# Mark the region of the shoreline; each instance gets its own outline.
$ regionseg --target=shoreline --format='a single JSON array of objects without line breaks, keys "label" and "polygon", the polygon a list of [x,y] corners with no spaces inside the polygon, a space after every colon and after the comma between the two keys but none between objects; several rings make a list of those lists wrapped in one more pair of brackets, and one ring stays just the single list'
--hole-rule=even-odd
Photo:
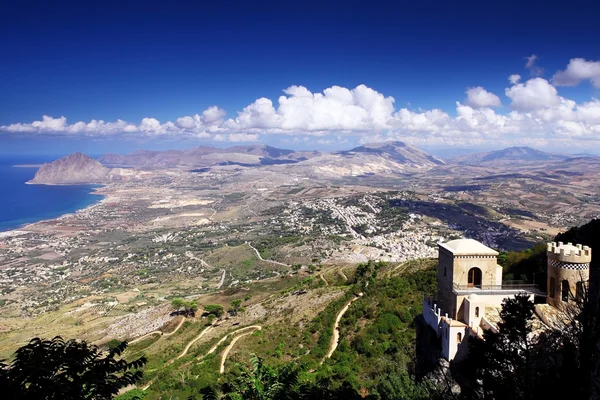
[{"label": "shoreline", "polygon": [[[0,238],[10,236],[13,234],[18,235],[30,232],[32,232],[35,225],[43,223],[49,223],[55,221],[84,212],[88,211],[98,206],[109,198],[109,193],[101,191],[106,188],[103,184],[102,186],[93,188],[87,195],[100,196],[101,198],[86,206],[69,212],[65,212],[55,217],[41,219],[34,222],[25,222],[16,227],[5,229],[0,227]],[[55,185],[58,186],[71,186],[69,185]],[[24,184],[32,184],[27,182]]]}]

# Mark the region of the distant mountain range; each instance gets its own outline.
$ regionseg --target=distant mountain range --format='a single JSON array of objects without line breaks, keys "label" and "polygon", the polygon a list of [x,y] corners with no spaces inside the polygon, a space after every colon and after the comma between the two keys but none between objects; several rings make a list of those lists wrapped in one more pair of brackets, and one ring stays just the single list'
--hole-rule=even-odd
[{"label": "distant mountain range", "polygon": [[465,155],[453,158],[449,161],[454,164],[471,165],[475,166],[480,165],[485,165],[511,163],[520,163],[543,162],[560,161],[565,160],[570,157],[568,156],[545,152],[528,147],[510,147],[505,149],[488,152],[484,152]]},{"label": "distant mountain range", "polygon": [[322,165],[334,163],[345,164],[351,163],[372,162],[379,160],[394,164],[419,168],[445,164],[443,161],[421,150],[401,142],[384,142],[364,145],[345,151],[330,153],[322,153],[318,151],[297,151],[282,149],[264,145],[242,146],[237,146],[225,148],[217,148],[205,146],[192,148],[187,150],[149,151],[140,151],[125,155],[111,154],[104,155],[98,159],[102,164],[112,167],[135,167],[150,168],[183,167],[195,168],[225,165],[237,165],[246,167],[283,164],[293,164],[313,160]]},{"label": "distant mountain range", "polygon": [[29,183],[34,184],[71,184],[94,183],[99,183],[103,182],[111,170],[105,167],[98,161],[88,156],[81,153],[75,153],[65,157],[43,165],[39,168],[34,177]]},{"label": "distant mountain range", "polygon": [[[277,148],[265,145],[237,146],[222,148],[204,146],[183,150],[151,151],[138,151],[127,155],[105,154],[97,161],[80,153],[76,153],[48,164],[44,164],[30,183],[55,184],[92,183],[103,182],[109,179],[110,168],[129,167],[148,169],[177,168],[195,170],[207,170],[218,166],[257,167],[277,166],[281,168],[293,167],[297,173],[316,178],[339,178],[347,176],[361,176],[385,174],[402,174],[427,171],[437,167],[442,167],[447,163],[424,151],[399,141],[365,144],[348,150],[329,153],[324,153],[317,151],[297,151]],[[471,166],[495,166],[508,168],[520,165],[534,165],[540,163],[560,163],[560,168],[580,169],[583,165],[600,164],[600,157],[572,157],[540,151],[529,147],[511,147],[506,149],[460,156],[448,161],[448,164]]]},{"label": "distant mountain range", "polygon": [[135,167],[152,168],[185,167],[194,168],[221,165],[230,165],[253,166],[294,163],[320,155],[318,151],[299,152],[262,145],[254,145],[250,146],[237,146],[225,148],[218,148],[206,146],[195,147],[187,150],[147,151],[138,151],[127,155],[113,154],[106,154],[100,157],[99,161],[106,166],[115,167]]}]

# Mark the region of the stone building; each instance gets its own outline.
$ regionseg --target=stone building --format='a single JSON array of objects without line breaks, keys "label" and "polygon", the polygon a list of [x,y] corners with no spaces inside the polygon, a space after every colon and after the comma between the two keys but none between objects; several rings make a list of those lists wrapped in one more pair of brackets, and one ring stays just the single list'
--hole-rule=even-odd
[{"label": "stone building", "polygon": [[[442,357],[449,361],[466,357],[468,337],[474,335],[482,336],[483,331],[487,329],[496,330],[500,310],[503,300],[519,294],[529,295],[533,302],[535,296],[547,296],[536,285],[502,281],[502,266],[497,264],[498,252],[472,239],[460,239],[439,244],[438,273],[438,288],[436,297],[425,297],[423,307],[423,316],[426,323],[436,332],[441,344]],[[591,249],[586,246],[558,243],[548,243],[548,264],[547,303],[553,309],[562,309],[583,294],[589,279],[589,264],[591,260]],[[540,325],[547,320],[548,308],[536,307]]]},{"label": "stone building", "polygon": [[557,308],[563,308],[569,304],[583,297],[590,275],[591,249],[587,246],[560,243],[547,243],[548,274],[547,283],[547,303]]}]

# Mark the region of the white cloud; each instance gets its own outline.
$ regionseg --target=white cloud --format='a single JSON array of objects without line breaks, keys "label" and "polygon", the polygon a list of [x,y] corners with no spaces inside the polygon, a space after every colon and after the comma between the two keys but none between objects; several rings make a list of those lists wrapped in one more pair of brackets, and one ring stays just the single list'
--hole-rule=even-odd
[{"label": "white cloud", "polygon": [[470,88],[466,91],[467,97],[466,104],[472,107],[477,108],[488,108],[497,107],[501,106],[501,102],[499,97],[492,93],[487,91],[482,87],[474,87]]},{"label": "white cloud", "polygon": [[523,83],[517,84],[505,90],[505,95],[512,100],[511,107],[516,110],[523,111],[535,110],[540,108],[556,106],[560,103],[560,98],[556,89],[556,88],[543,78],[534,78]]},{"label": "white cloud", "polygon": [[227,140],[230,142],[253,142],[258,141],[260,135],[256,134],[238,133],[228,134]]},{"label": "white cloud", "polygon": [[516,84],[521,80],[521,76],[518,74],[513,74],[511,75],[510,75],[508,79],[509,79],[510,83],[514,85],[515,84]]},{"label": "white cloud", "polygon": [[66,117],[54,118],[45,116],[39,121],[1,126],[0,130],[12,134],[25,134],[101,136],[114,135],[152,139],[161,137],[205,139],[224,142],[254,142],[268,135],[286,135],[291,143],[340,144],[352,136],[362,143],[392,139],[400,139],[415,144],[457,144],[464,145],[491,144],[527,144],[556,143],[572,146],[595,144],[600,147],[600,100],[594,99],[579,103],[561,96],[553,85],[543,78],[533,78],[524,82],[515,84],[505,89],[512,111],[503,114],[491,108],[501,105],[499,97],[480,87],[468,89],[466,102],[456,102],[455,110],[449,112],[439,109],[424,110],[420,109],[394,108],[394,98],[362,85],[352,89],[336,86],[314,93],[302,86],[290,86],[276,103],[266,98],[260,98],[245,107],[234,118],[225,119],[225,111],[215,106],[191,116],[183,116],[172,121],[162,122],[149,116],[136,124],[121,120],[106,122],[102,120],[68,123]]},{"label": "white cloud", "polygon": [[532,56],[524,57],[527,61],[525,65],[525,69],[526,67],[530,72],[532,76],[542,76],[544,69],[536,65],[537,59],[538,61],[538,56],[534,54],[530,55]]},{"label": "white cloud", "polygon": [[67,127],[66,123],[67,119],[63,116],[59,118],[53,118],[53,117],[44,115],[41,121],[35,121],[29,124],[24,124],[20,123],[14,124],[7,126],[1,127],[5,130],[9,132],[25,132],[23,133],[31,132],[35,133],[40,132],[48,133],[49,132],[65,132]]},{"label": "white cloud", "polygon": [[557,86],[574,86],[585,80],[590,80],[593,87],[600,88],[600,61],[588,61],[582,58],[572,58],[567,66],[566,70],[558,71],[552,78],[552,83]]}]

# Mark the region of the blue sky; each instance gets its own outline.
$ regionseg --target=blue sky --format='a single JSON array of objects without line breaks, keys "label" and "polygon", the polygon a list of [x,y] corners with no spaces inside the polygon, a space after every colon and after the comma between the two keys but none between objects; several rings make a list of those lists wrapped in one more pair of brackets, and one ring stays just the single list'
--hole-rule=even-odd
[{"label": "blue sky", "polygon": [[[139,148],[179,148],[202,144],[225,145],[256,142],[291,148],[343,148],[373,140],[399,139],[424,147],[496,148],[516,144],[550,149],[557,143],[574,151],[600,148],[600,63],[598,1],[458,1],[380,2],[376,1],[294,2],[169,2],[135,1],[39,2],[21,1],[4,5],[0,23],[0,49],[4,56],[0,66],[0,153],[94,151],[127,151]],[[279,96],[291,99],[282,110]],[[509,83],[509,75],[520,74],[520,80]],[[466,91],[481,87],[470,99]],[[260,97],[271,100],[271,106],[259,101]],[[296,86],[306,89],[283,91]]]}]

